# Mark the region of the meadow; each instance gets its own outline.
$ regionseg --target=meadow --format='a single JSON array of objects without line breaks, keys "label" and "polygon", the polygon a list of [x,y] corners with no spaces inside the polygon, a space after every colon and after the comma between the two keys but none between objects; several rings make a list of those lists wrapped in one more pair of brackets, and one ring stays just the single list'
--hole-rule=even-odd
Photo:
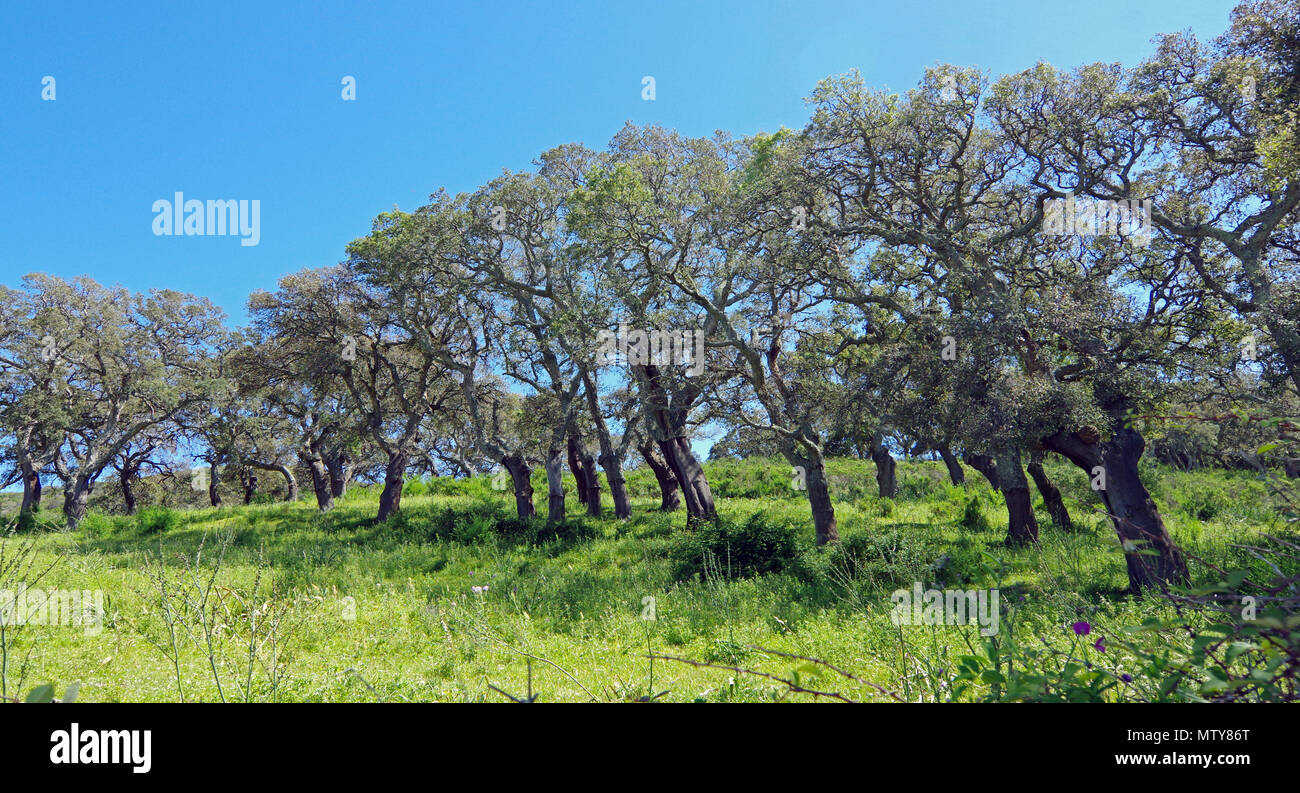
[{"label": "meadow", "polygon": [[[146,508],[132,517],[91,512],[75,532],[43,527],[8,535],[0,560],[0,591],[18,587],[102,592],[102,624],[10,624],[4,636],[4,696],[12,699],[49,684],[58,695],[75,683],[78,701],[744,701],[814,700],[927,701],[1002,699],[1182,700],[1208,698],[1265,668],[1275,677],[1288,667],[1258,643],[1236,652],[1232,662],[1246,666],[1222,678],[1194,661],[1222,616],[1157,593],[1132,597],[1114,531],[1082,473],[1063,465],[1047,466],[1075,520],[1075,532],[1059,531],[1037,501],[1043,536],[1035,547],[1008,547],[1002,496],[976,476],[954,487],[938,462],[902,461],[897,500],[879,499],[870,462],[836,458],[828,466],[843,543],[818,550],[804,495],[791,488],[788,465],[754,459],[705,465],[721,511],[718,525],[687,531],[684,512],[658,513],[658,488],[647,470],[628,472],[634,512],[628,520],[586,518],[568,481],[569,520],[557,525],[514,517],[512,495],[494,490],[490,478],[411,480],[397,515],[376,525],[377,487],[355,487],[327,514],[304,501],[193,510]],[[1194,586],[1211,590],[1269,570],[1277,562],[1254,551],[1270,536],[1295,539],[1260,480],[1246,472],[1181,472],[1151,463],[1142,471],[1173,537],[1189,556]],[[942,589],[997,589],[1001,610],[998,633],[984,637],[976,625],[894,625],[890,592],[917,584]]]}]

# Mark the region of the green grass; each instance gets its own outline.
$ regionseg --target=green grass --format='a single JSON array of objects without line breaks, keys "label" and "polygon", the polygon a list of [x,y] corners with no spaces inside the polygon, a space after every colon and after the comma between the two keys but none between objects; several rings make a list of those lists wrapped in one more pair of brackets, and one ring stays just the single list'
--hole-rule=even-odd
[{"label": "green grass", "polygon": [[[858,460],[832,460],[829,471],[844,548],[816,550],[806,501],[789,487],[788,465],[752,460],[707,465],[721,515],[734,528],[760,513],[766,530],[793,535],[788,561],[777,571],[749,575],[725,554],[683,565],[701,541],[685,533],[683,513],[660,514],[655,480],[645,471],[630,472],[633,518],[588,520],[570,491],[570,522],[555,530],[513,520],[507,495],[491,490],[488,480],[412,482],[397,518],[374,525],[377,490],[356,488],[328,515],[320,515],[308,501],[120,517],[92,514],[78,531],[35,534],[36,568],[53,564],[37,587],[103,591],[107,619],[98,636],[74,626],[26,625],[11,634],[4,691],[13,698],[38,685],[80,683],[79,700],[505,701],[490,685],[522,698],[530,685],[540,701],[614,701],[661,694],[660,701],[765,701],[790,697],[784,685],[758,677],[645,657],[649,652],[801,678],[855,699],[887,699],[868,682],[912,700],[948,697],[938,679],[983,642],[974,626],[894,626],[889,592],[911,586],[1000,589],[1004,629],[1064,651],[1071,646],[1070,622],[1087,619],[1102,636],[1115,637],[1146,619],[1173,615],[1161,599],[1129,597],[1123,557],[1081,471],[1050,466],[1080,529],[1074,535],[1057,532],[1039,503],[1042,541],[1035,549],[1004,548],[1006,517],[999,498],[974,476],[965,488],[951,487],[937,463],[900,463],[900,497],[892,502],[875,498],[874,467]],[[1176,540],[1199,559],[1224,567],[1260,564],[1231,544],[1287,530],[1267,505],[1264,489],[1247,474],[1181,473],[1153,467],[1144,472]],[[179,636],[173,663],[157,572],[174,587],[193,583],[196,557],[200,583],[221,557],[207,612],[214,650],[211,660],[197,613],[186,617],[196,634]],[[822,675],[805,663],[757,652],[754,646],[821,659],[856,674],[864,683]],[[1118,672],[1136,668],[1133,658],[1117,647],[1091,658]],[[972,511],[988,517],[987,531],[962,525]],[[248,669],[250,623],[258,643],[251,676]],[[654,598],[656,621],[642,620],[647,596]],[[1197,581],[1213,580],[1213,572],[1193,561]],[[544,482],[539,478],[537,503],[544,508]]]}]

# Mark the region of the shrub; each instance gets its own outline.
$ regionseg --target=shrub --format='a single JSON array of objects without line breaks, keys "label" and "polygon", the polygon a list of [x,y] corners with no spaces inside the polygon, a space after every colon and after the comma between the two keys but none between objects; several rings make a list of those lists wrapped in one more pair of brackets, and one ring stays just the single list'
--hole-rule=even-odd
[{"label": "shrub", "polygon": [[712,663],[718,663],[730,665],[740,664],[749,658],[753,654],[748,648],[734,641],[724,639],[713,641],[705,651],[705,661]]},{"label": "shrub", "polygon": [[705,575],[707,567],[717,567],[730,577],[748,577],[761,574],[778,572],[788,569],[797,558],[796,529],[792,526],[774,522],[761,512],[753,515],[744,523],[739,525],[723,518],[701,525],[697,530],[681,534],[669,549],[676,580],[685,580],[697,575]]},{"label": "shrub", "polygon": [[980,580],[988,570],[988,564],[981,546],[970,538],[964,536],[949,545],[946,552],[929,566],[929,579],[937,586],[967,584]]},{"label": "shrub", "polygon": [[498,536],[513,543],[531,545],[552,541],[567,542],[575,542],[590,539],[596,536],[596,528],[583,519],[570,519],[554,524],[548,524],[544,518],[538,517],[521,518],[517,516],[503,517],[496,519],[495,530]]},{"label": "shrub", "polygon": [[894,500],[889,498],[869,497],[859,502],[857,506],[864,514],[879,517],[890,517],[894,515],[896,507]]},{"label": "shrub", "polygon": [[914,474],[905,474],[901,479],[898,485],[898,494],[901,499],[910,500],[925,500],[937,497],[941,498],[946,494],[942,483],[927,473],[923,472]]},{"label": "shrub", "polygon": [[494,530],[499,537],[512,542],[524,542],[530,544],[536,541],[541,520],[535,517],[527,518],[512,515],[507,517],[501,517],[495,521]]},{"label": "shrub", "polygon": [[550,526],[540,517],[521,518],[506,510],[501,502],[482,500],[469,506],[445,507],[430,514],[419,510],[405,510],[390,518],[387,534],[412,540],[445,540],[465,544],[482,544],[496,537],[511,543],[530,545],[551,541],[573,542],[593,538],[596,534],[596,527],[581,519],[571,519]]},{"label": "shrub", "polygon": [[1202,521],[1211,520],[1225,512],[1233,505],[1233,499],[1225,492],[1217,488],[1203,486],[1194,488],[1190,492],[1184,491],[1179,491],[1176,496],[1180,510],[1189,516]]},{"label": "shrub", "polygon": [[497,522],[495,516],[491,514],[479,514],[468,518],[457,521],[452,530],[452,535],[455,541],[462,544],[471,545],[482,544],[494,537],[494,530]]},{"label": "shrub", "polygon": [[480,499],[488,499],[497,500],[507,493],[510,486],[509,479],[504,479],[507,490],[498,491],[493,488],[493,481],[496,474],[482,474],[467,478],[455,478],[448,476],[431,477],[425,481],[425,493],[437,496],[467,496]]},{"label": "shrub", "polygon": [[878,585],[902,586],[917,581],[926,581],[939,549],[930,547],[927,541],[917,535],[897,530],[891,530],[881,534],[857,534],[846,537],[830,551],[830,567],[833,576],[842,583],[862,581]]},{"label": "shrub", "polygon": [[[78,524],[78,530],[91,537],[104,538],[112,535],[117,529],[119,521],[97,509],[90,509]],[[32,519],[37,519],[35,515],[31,515]]]},{"label": "shrub", "polygon": [[169,532],[179,525],[181,518],[180,513],[168,508],[159,506],[147,507],[139,512],[136,518],[137,527],[141,534],[153,534]]},{"label": "shrub", "polygon": [[402,488],[402,492],[403,496],[415,496],[422,495],[428,492],[429,488],[424,478],[414,477],[405,481]]},{"label": "shrub", "polygon": [[[496,522],[502,515],[500,507],[489,502],[479,502],[467,507],[455,507],[449,506],[437,511],[426,521],[411,524],[412,533],[430,539],[451,540],[461,542],[470,541],[482,541],[483,537],[476,533],[485,530],[490,534],[494,531]],[[474,524],[478,524],[476,528],[465,528]]]},{"label": "shrub", "polygon": [[[48,514],[38,509],[28,510],[20,510],[12,519],[13,529],[19,532],[28,532],[56,530],[60,527],[44,515]],[[106,517],[99,513],[93,513],[101,518]]]},{"label": "shrub", "polygon": [[596,529],[584,519],[580,518],[566,520],[552,525],[548,525],[541,521],[538,533],[538,540],[543,541],[558,540],[564,542],[575,542],[590,539],[596,536]]},{"label": "shrub", "polygon": [[991,524],[984,511],[978,494],[973,494],[966,502],[959,524],[964,529],[974,532],[987,532],[991,530]]}]

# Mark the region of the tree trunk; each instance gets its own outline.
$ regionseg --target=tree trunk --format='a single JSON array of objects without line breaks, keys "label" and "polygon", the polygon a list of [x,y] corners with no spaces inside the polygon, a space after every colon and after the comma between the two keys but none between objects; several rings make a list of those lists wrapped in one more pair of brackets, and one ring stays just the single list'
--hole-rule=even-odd
[{"label": "tree trunk", "polygon": [[563,451],[557,445],[548,450],[547,456],[544,464],[548,483],[548,506],[547,525],[564,522],[566,514],[565,496],[563,488],[562,472],[563,464]]},{"label": "tree trunk", "polygon": [[89,478],[80,473],[64,484],[64,512],[68,530],[76,529],[84,518],[88,509],[89,498],[93,490],[94,484]]},{"label": "tree trunk", "polygon": [[1032,452],[1027,469],[1044,501],[1045,506],[1049,513],[1055,526],[1066,531],[1072,531],[1074,527],[1060,491],[1051,481],[1046,474],[1041,462],[1043,453],[1040,449]]},{"label": "tree trunk", "polygon": [[22,465],[23,496],[20,511],[38,511],[40,507],[42,494],[42,485],[39,474],[29,462],[24,460]]},{"label": "tree trunk", "polygon": [[341,498],[345,496],[348,482],[351,475],[350,460],[345,452],[335,452],[324,456],[324,462],[328,470],[330,491],[333,498]]},{"label": "tree trunk", "polygon": [[[1112,520],[1125,552],[1131,591],[1137,593],[1149,588],[1187,581],[1187,567],[1181,551],[1175,546],[1164,525],[1159,512],[1139,476],[1137,466],[1146,445],[1140,433],[1117,422],[1119,427],[1111,439],[1103,443],[1095,429],[1072,433],[1059,432],[1043,440],[1044,448],[1061,454],[1083,470],[1094,481],[1101,477],[1104,487],[1097,490]],[[1138,553],[1141,549],[1153,553]]]},{"label": "tree trunk", "polygon": [[877,470],[876,477],[878,484],[880,498],[895,498],[897,494],[896,462],[883,443],[883,438],[876,436],[872,441],[870,453]]},{"label": "tree trunk", "polygon": [[390,452],[385,472],[385,484],[380,496],[379,508],[376,520],[382,522],[398,512],[400,508],[405,473],[407,466],[408,456],[405,451]]},{"label": "tree trunk", "polygon": [[277,464],[272,468],[280,473],[285,479],[288,492],[285,501],[289,503],[297,502],[299,498],[299,486],[296,477],[289,466],[282,464]]},{"label": "tree trunk", "polygon": [[645,443],[637,446],[638,450],[647,464],[653,472],[661,490],[661,511],[668,512],[676,511],[680,506],[679,484],[675,475],[667,463],[659,454],[653,444]]},{"label": "tree trunk", "polygon": [[820,547],[830,543],[839,542],[838,525],[825,474],[824,459],[820,451],[804,448],[788,449],[784,455],[791,465],[804,470],[804,482],[814,524],[816,545]]},{"label": "tree trunk", "polygon": [[246,506],[251,504],[256,493],[257,477],[253,469],[247,468],[241,469],[241,477],[243,489],[243,502]]},{"label": "tree trunk", "polygon": [[214,462],[209,465],[209,479],[208,492],[210,503],[212,507],[222,507],[222,500],[219,491],[219,472],[217,464]]},{"label": "tree trunk", "polygon": [[124,468],[119,474],[119,484],[124,503],[125,509],[127,515],[134,515],[137,511],[137,501],[133,486],[136,476],[132,469],[128,468]]},{"label": "tree trunk", "polygon": [[299,454],[299,460],[309,470],[312,482],[313,489],[317,502],[319,511],[326,512],[332,509],[334,496],[332,485],[332,479],[325,463],[320,457],[316,457],[306,454]]},{"label": "tree trunk", "polygon": [[250,465],[258,469],[276,472],[284,476],[287,492],[284,502],[291,503],[296,502],[299,497],[299,486],[295,475],[289,466],[278,462],[250,461]]},{"label": "tree trunk", "polygon": [[596,432],[599,448],[598,461],[604,471],[614,505],[615,517],[620,519],[630,517],[631,509],[620,457],[615,450],[609,429],[600,408],[596,386],[590,375],[584,370],[583,374],[584,388],[589,410]]},{"label": "tree trunk", "polygon": [[702,466],[693,452],[686,438],[678,436],[659,443],[665,459],[679,482],[686,505],[688,516],[687,524],[689,528],[702,520],[714,520],[716,516],[716,509],[711,491]]},{"label": "tree trunk", "polygon": [[999,450],[996,457],[997,472],[1006,504],[1009,520],[1007,545],[1022,545],[1038,543],[1038,527],[1033,508],[1027,480],[1021,464],[1020,452],[1016,448]]},{"label": "tree trunk", "polygon": [[642,374],[639,379],[643,389],[642,397],[653,436],[662,453],[667,464],[677,478],[687,509],[687,526],[691,527],[701,520],[713,520],[717,517],[714,499],[703,468],[690,446],[689,440],[685,435],[689,407],[698,394],[698,386],[688,387],[687,392],[678,394],[679,399],[671,400],[667,391],[662,385],[657,366],[634,366]]},{"label": "tree trunk", "polygon": [[575,480],[577,495],[581,504],[587,504],[587,489],[579,457],[578,440],[574,434],[570,434],[567,439],[566,445],[567,461],[570,471]]},{"label": "tree trunk", "polygon": [[586,490],[586,502],[588,516],[597,518],[602,517],[603,511],[600,481],[594,457],[584,449],[580,456],[580,464],[584,477],[584,483]]},{"label": "tree trunk", "polygon": [[630,501],[626,486],[626,482],[618,456],[611,451],[607,454],[603,449],[598,459],[601,467],[605,472],[606,478],[614,505],[614,517],[621,519],[630,517],[631,513]]},{"label": "tree trunk", "polygon": [[942,444],[937,447],[937,450],[944,462],[953,485],[965,485],[965,479],[964,470],[955,455],[947,444]]},{"label": "tree trunk", "polygon": [[502,465],[511,475],[516,502],[517,516],[521,518],[534,517],[536,513],[533,501],[533,489],[531,483],[531,477],[532,469],[521,455],[508,455],[502,459]]},{"label": "tree trunk", "polygon": [[995,492],[1002,489],[996,464],[993,458],[984,454],[976,454],[967,452],[963,458],[964,462],[982,474]]}]

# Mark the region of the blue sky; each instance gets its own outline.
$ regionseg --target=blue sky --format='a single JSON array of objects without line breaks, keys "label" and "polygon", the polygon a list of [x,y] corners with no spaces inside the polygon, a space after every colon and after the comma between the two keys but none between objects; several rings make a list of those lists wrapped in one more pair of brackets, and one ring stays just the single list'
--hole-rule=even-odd
[{"label": "blue sky", "polygon": [[[696,135],[723,128],[740,135],[804,123],[808,114],[802,100],[822,77],[858,67],[870,85],[904,91],[937,61],[976,66],[997,75],[1026,68],[1041,58],[1063,68],[1097,60],[1133,63],[1147,54],[1153,34],[1189,28],[1209,38],[1226,28],[1231,1],[1153,0],[1146,2],[759,2],[443,3],[31,3],[7,7],[0,39],[0,233],[6,242],[0,282],[12,285],[27,271],[82,275],[135,289],[167,287],[207,296],[242,323],[245,296],[293,270],[338,262],[348,241],[368,231],[370,218],[394,205],[411,210],[436,189],[468,190],[560,143],[578,141],[599,149],[625,121],[656,122]],[[236,237],[155,237],[151,206],[178,191],[197,199],[259,199],[261,244],[244,248]],[[342,101],[343,76],[356,78],[356,101]],[[656,78],[656,101],[641,99],[644,75]],[[55,77],[56,100],[42,101],[42,77]]]}]

